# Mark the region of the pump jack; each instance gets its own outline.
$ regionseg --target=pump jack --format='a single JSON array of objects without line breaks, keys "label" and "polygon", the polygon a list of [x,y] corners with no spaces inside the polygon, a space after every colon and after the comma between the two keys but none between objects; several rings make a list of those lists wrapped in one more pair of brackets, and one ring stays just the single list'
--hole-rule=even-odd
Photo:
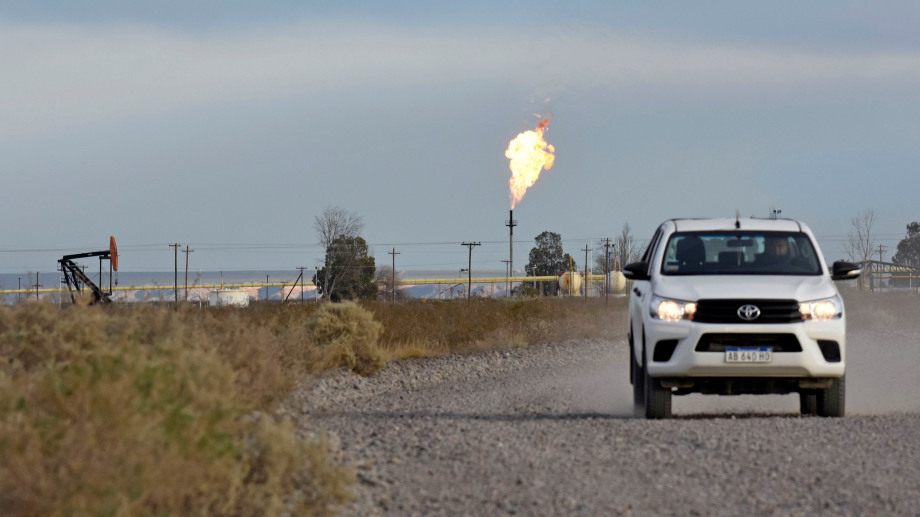
[{"label": "pump jack", "polygon": [[[111,303],[112,287],[112,271],[118,271],[118,258],[115,240],[113,235],[110,239],[110,246],[109,250],[90,252],[63,256],[58,262],[70,292],[72,302],[75,302],[77,292],[82,295],[86,287],[92,289],[93,299],[90,304],[102,303],[106,304]],[[99,257],[100,267],[100,284],[102,280],[102,260],[108,260],[110,265],[109,278],[109,288],[107,292],[93,283],[80,266],[75,263],[73,259],[87,258],[89,257]]]}]

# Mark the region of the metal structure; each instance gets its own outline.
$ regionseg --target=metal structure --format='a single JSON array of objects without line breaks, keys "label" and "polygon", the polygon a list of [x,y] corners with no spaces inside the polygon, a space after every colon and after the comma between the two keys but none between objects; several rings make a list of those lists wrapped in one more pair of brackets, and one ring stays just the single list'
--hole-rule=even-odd
[{"label": "metal structure", "polygon": [[468,267],[466,271],[468,274],[468,287],[467,298],[470,299],[471,295],[471,256],[473,247],[481,245],[481,242],[462,242],[461,245],[469,247],[469,258]]},{"label": "metal structure", "polygon": [[[83,295],[87,287],[92,291],[93,299],[89,304],[101,303],[105,304],[111,303],[112,287],[112,271],[117,272],[118,268],[117,248],[113,235],[110,239],[110,246],[108,250],[66,255],[59,260],[60,270],[63,274],[63,279],[66,283],[71,297],[71,301],[75,303],[77,293]],[[109,291],[104,291],[91,280],[74,260],[88,257],[99,257],[99,282],[102,283],[102,260],[109,260]]]},{"label": "metal structure", "polygon": [[174,243],[167,246],[174,248],[174,284],[175,302],[177,305],[179,300],[178,289],[178,250],[182,245],[178,243]]},{"label": "metal structure", "polygon": [[290,297],[293,293],[296,286],[299,281],[301,285],[301,302],[303,305],[304,278],[304,273],[305,267],[298,267],[300,274],[294,282],[291,291],[284,297],[284,283],[282,283],[282,304],[284,304]]},{"label": "metal structure", "polygon": [[402,253],[400,252],[396,252],[394,247],[391,252],[387,252],[392,255],[391,277],[392,303],[395,303],[396,299],[396,293],[397,289],[396,285],[395,264],[395,256]]},{"label": "metal structure", "polygon": [[188,272],[189,254],[196,250],[192,249],[187,245],[185,250],[183,251],[185,254],[185,288],[184,301],[188,302]]},{"label": "metal structure", "polygon": [[862,272],[868,281],[866,289],[870,291],[880,291],[887,288],[889,290],[897,288],[900,289],[906,288],[910,290],[917,289],[920,285],[920,268],[902,265],[891,262],[886,262],[873,260],[869,260],[861,263]]},{"label": "metal structure", "polygon": [[[505,221],[505,225],[509,227],[509,247],[508,274],[509,280],[513,275],[513,228],[517,225],[517,221],[513,219],[513,208],[509,212],[509,220]],[[511,297],[511,292],[510,279],[509,284],[508,296]]]}]

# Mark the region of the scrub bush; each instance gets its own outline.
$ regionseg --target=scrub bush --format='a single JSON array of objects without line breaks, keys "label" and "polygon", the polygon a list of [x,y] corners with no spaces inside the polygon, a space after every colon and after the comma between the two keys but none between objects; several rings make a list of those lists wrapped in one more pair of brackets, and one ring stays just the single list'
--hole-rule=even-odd
[{"label": "scrub bush", "polygon": [[375,320],[372,313],[352,302],[333,303],[326,303],[313,313],[308,325],[316,344],[326,349],[326,359],[325,366],[331,368],[343,366],[362,376],[372,375],[382,369],[386,364],[386,357],[377,344],[382,331],[382,325]]},{"label": "scrub bush", "polygon": [[355,475],[332,459],[334,451],[324,433],[310,431],[308,418],[298,423],[299,431],[273,411],[305,375],[344,366],[364,376],[384,368],[387,360],[487,350],[580,338],[622,339],[625,334],[626,298],[611,298],[609,305],[598,299],[482,299],[433,302],[306,304],[253,303],[249,308],[173,308],[145,303],[90,307],[84,299],[64,309],[42,302],[0,307],[0,516],[163,515],[328,515],[349,498]]},{"label": "scrub bush", "polygon": [[[177,311],[143,305],[132,307],[87,307],[79,304],[64,310],[48,304],[33,303],[0,307],[0,463],[0,515],[231,515],[328,514],[348,497],[354,474],[332,463],[328,442],[321,434],[309,439],[298,436],[290,422],[270,415],[266,401],[279,399],[290,388],[284,377],[274,380],[259,368],[276,371],[283,351],[267,327],[253,327],[242,319],[187,310]],[[270,358],[241,367],[261,354]]]}]

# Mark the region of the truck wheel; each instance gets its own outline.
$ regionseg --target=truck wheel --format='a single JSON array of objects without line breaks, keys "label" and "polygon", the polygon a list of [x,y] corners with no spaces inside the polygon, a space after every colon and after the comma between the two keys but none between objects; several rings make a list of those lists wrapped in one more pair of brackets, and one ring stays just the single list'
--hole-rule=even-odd
[{"label": "truck wheel", "polygon": [[671,404],[672,394],[671,389],[662,387],[659,379],[649,376],[647,368],[643,368],[645,384],[645,401],[644,405],[645,411],[645,417],[649,419],[666,419],[672,417]]},{"label": "truck wheel", "polygon": [[638,365],[636,355],[631,345],[630,348],[631,377],[634,399],[634,406],[637,410],[636,413],[641,415],[640,411],[644,409],[645,399],[645,389],[644,368]]},{"label": "truck wheel", "polygon": [[812,390],[804,390],[799,392],[800,406],[800,413],[803,415],[817,415],[817,403],[818,395],[816,391]]},{"label": "truck wheel", "polygon": [[817,396],[817,415],[824,417],[843,417],[845,414],[845,376],[838,379],[833,379],[831,386],[827,389],[819,390]]}]

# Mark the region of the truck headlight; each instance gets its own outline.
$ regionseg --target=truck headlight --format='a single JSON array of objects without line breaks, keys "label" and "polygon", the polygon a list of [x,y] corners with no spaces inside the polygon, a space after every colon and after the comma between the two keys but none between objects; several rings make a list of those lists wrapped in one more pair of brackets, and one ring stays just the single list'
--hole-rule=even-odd
[{"label": "truck headlight", "polygon": [[663,298],[653,294],[650,305],[650,312],[652,317],[666,321],[677,321],[683,319],[692,320],[698,305],[694,302]]},{"label": "truck headlight", "polygon": [[799,303],[799,311],[802,315],[802,320],[815,320],[820,321],[838,319],[842,316],[843,308],[843,303],[839,296],[835,296],[831,298]]}]

